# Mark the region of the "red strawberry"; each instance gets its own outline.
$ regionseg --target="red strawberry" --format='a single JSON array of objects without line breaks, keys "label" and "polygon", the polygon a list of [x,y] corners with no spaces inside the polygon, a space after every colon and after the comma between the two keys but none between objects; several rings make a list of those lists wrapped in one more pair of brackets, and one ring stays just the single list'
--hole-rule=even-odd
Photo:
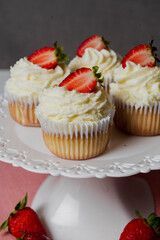
[{"label": "red strawberry", "polygon": [[58,64],[68,60],[68,55],[62,53],[63,49],[63,47],[57,47],[57,42],[54,43],[54,48],[49,47],[45,47],[38,50],[33,53],[28,57],[28,61],[29,61],[40,66],[40,67],[48,69],[55,68]]},{"label": "red strawberry", "polygon": [[108,47],[106,46],[110,43],[108,41],[104,41],[106,40],[102,37],[98,35],[94,35],[92,36],[84,41],[84,43],[83,41],[79,47],[78,46],[77,55],[80,57],[82,57],[84,53],[86,48],[93,48],[98,50],[99,51],[103,49],[107,49]]},{"label": "red strawberry", "polygon": [[16,239],[18,240],[22,240],[20,239],[27,240],[52,240],[50,238],[46,236],[41,234],[42,233],[34,232],[30,232],[32,233],[23,234],[25,235],[21,238]]},{"label": "red strawberry", "polygon": [[143,67],[148,66],[148,67],[152,67],[156,64],[156,60],[159,61],[156,54],[153,52],[157,50],[156,48],[152,46],[153,42],[153,39],[150,44],[151,45],[144,45],[146,44],[139,45],[130,50],[123,59],[122,62],[122,67],[125,68],[126,66],[126,62],[129,61],[136,63],[134,64],[139,64]]},{"label": "red strawberry", "polygon": [[131,220],[125,227],[121,235],[119,240],[156,240],[160,239],[158,237],[160,233],[159,229],[160,225],[160,217],[157,217],[155,213],[150,214],[148,218],[146,219],[142,218],[138,211],[137,212],[138,218]]},{"label": "red strawberry", "polygon": [[23,235],[23,233],[36,232],[46,235],[45,229],[44,228],[41,223],[37,214],[34,210],[29,207],[26,207],[27,201],[27,193],[25,197],[22,201],[19,201],[15,208],[15,210],[10,214],[8,219],[1,225],[0,230],[5,230],[7,226],[10,233],[17,238],[21,238]]},{"label": "red strawberry", "polygon": [[76,90],[81,93],[90,93],[94,88],[97,84],[97,82],[98,80],[101,84],[103,82],[103,78],[101,78],[101,73],[97,73],[98,69],[98,66],[94,66],[92,71],[90,68],[82,68],[78,69],[74,72],[67,76],[59,85],[60,87],[65,86],[69,91]]}]

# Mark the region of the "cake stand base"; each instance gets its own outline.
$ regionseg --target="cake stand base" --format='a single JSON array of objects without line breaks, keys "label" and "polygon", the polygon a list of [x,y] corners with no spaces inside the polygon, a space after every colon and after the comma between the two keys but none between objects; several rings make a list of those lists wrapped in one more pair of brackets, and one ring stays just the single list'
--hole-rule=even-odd
[{"label": "cake stand base", "polygon": [[137,208],[143,216],[147,217],[149,213],[154,212],[154,203],[151,191],[146,181],[137,177],[112,178],[108,177],[102,179],[94,178],[83,178],[81,179],[69,178],[61,176],[56,177],[49,176],[41,186],[36,194],[32,204],[33,209],[36,210],[50,237],[55,240],[103,240],[109,239],[110,240],[118,240],[121,233],[124,227],[131,219],[136,217],[135,212]]}]

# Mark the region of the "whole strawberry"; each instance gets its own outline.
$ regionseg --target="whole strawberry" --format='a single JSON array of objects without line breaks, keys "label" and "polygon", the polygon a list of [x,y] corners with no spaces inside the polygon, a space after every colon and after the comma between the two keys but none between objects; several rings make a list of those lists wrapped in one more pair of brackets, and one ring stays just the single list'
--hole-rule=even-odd
[{"label": "whole strawberry", "polygon": [[5,230],[8,225],[8,230],[11,234],[17,238],[22,238],[24,233],[34,232],[38,232],[42,234],[46,235],[45,229],[44,228],[41,223],[37,214],[34,210],[29,207],[26,207],[27,201],[27,193],[25,197],[21,202],[20,200],[16,206],[15,205],[15,210],[11,213],[6,221],[1,225],[0,230]]},{"label": "whole strawberry", "polygon": [[160,217],[153,213],[149,215],[147,219],[143,218],[139,213],[140,212],[136,211],[138,218],[131,220],[125,227],[121,235],[119,240],[158,240],[159,238],[160,230],[159,232],[160,224]]},{"label": "whole strawberry", "polygon": [[40,233],[36,232],[30,232],[32,233],[23,234],[25,235],[21,238],[17,238],[17,240],[52,240],[50,238]]}]

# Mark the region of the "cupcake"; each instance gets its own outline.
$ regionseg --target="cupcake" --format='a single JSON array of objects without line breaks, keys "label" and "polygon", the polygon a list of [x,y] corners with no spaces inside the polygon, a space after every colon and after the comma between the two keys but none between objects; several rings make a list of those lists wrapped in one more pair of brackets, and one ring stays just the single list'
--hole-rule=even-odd
[{"label": "cupcake", "polygon": [[104,84],[106,91],[108,91],[110,82],[112,82],[111,73],[110,75],[111,71],[112,70],[118,67],[121,63],[121,59],[120,55],[119,55],[112,50],[108,48],[108,46],[109,42],[105,41],[101,36],[97,35],[93,35],[82,43],[78,48],[77,52],[77,56],[76,56],[71,60],[69,64],[69,68],[71,69],[71,72],[75,71],[76,69],[84,67],[91,68],[96,65],[99,66],[99,70],[102,74],[104,77]]},{"label": "cupcake", "polygon": [[40,122],[43,134],[44,142],[50,151],[57,156],[65,159],[80,160],[92,158],[102,153],[106,147],[110,140],[114,111],[114,107],[109,96],[100,85],[97,84],[97,79],[101,75],[95,72],[98,70],[95,67],[93,71],[89,68],[81,68],[72,73],[65,79],[62,82],[59,86],[44,90],[40,98],[40,103],[35,112]]},{"label": "cupcake", "polygon": [[146,45],[138,45],[127,54],[122,61],[122,65],[113,72],[114,83],[111,83],[110,88],[110,92],[114,103],[116,107],[115,118],[114,117],[115,124],[119,129],[125,132],[134,135],[145,136],[160,135],[160,67],[156,66],[155,65],[156,56],[153,53],[153,47]]},{"label": "cupcake", "polygon": [[62,48],[57,46],[55,42],[54,48],[46,47],[40,49],[36,51],[28,57],[21,58],[10,70],[10,77],[7,81],[5,85],[5,95],[8,101],[9,111],[12,118],[17,122],[22,125],[27,126],[40,126],[39,122],[36,116],[34,111],[39,102],[39,96],[44,89],[58,85],[70,72],[69,68],[62,62],[67,60],[67,55],[62,53]]}]

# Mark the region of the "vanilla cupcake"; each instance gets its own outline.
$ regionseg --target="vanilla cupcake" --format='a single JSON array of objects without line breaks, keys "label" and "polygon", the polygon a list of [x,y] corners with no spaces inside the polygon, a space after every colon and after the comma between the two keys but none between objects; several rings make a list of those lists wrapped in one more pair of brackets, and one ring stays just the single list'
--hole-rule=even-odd
[{"label": "vanilla cupcake", "polygon": [[111,83],[110,88],[111,95],[116,107],[115,117],[114,120],[117,127],[121,130],[125,132],[130,134],[143,136],[160,135],[160,68],[156,66],[149,67],[140,65],[130,61],[126,61],[124,69],[122,65],[113,72],[114,83]]},{"label": "vanilla cupcake", "polygon": [[108,43],[101,37],[97,35],[94,35],[88,39],[83,42],[79,47],[77,51],[77,56],[76,56],[70,61],[69,65],[68,65],[71,71],[72,72],[79,68],[85,67],[89,67],[90,68],[96,65],[99,66],[99,70],[104,78],[104,84],[106,91],[108,91],[110,82],[112,82],[112,78],[111,71],[115,69],[120,66],[121,62],[121,57],[111,49],[109,49],[107,45]]},{"label": "vanilla cupcake", "polygon": [[[35,52],[28,58],[25,57],[20,59],[10,70],[10,77],[7,81],[5,85],[5,94],[8,101],[9,111],[12,118],[20,124],[27,126],[40,126],[39,122],[36,116],[34,111],[39,102],[39,96],[44,89],[51,87],[57,86],[70,72],[69,68],[64,63],[58,64],[60,61],[55,62],[55,57],[52,56],[54,48],[45,47],[45,48],[40,49]],[[61,55],[58,51],[59,56]]]},{"label": "vanilla cupcake", "polygon": [[[82,74],[87,70],[83,67],[83,72],[76,71],[76,74],[71,74],[59,86],[52,89],[48,89],[44,91],[40,98],[40,103],[36,110],[36,114],[40,122],[43,134],[43,137],[46,145],[51,152],[59,157],[66,159],[81,160],[91,158],[96,156],[103,152],[109,142],[111,136],[111,132],[114,113],[114,107],[108,94],[99,86],[93,87],[91,92],[83,92],[84,86],[80,89],[79,87],[83,80],[80,76]],[[69,90],[68,80],[71,79],[71,85],[77,90]],[[91,72],[87,76],[87,81],[90,82]],[[74,81],[75,75],[78,81]]]}]

